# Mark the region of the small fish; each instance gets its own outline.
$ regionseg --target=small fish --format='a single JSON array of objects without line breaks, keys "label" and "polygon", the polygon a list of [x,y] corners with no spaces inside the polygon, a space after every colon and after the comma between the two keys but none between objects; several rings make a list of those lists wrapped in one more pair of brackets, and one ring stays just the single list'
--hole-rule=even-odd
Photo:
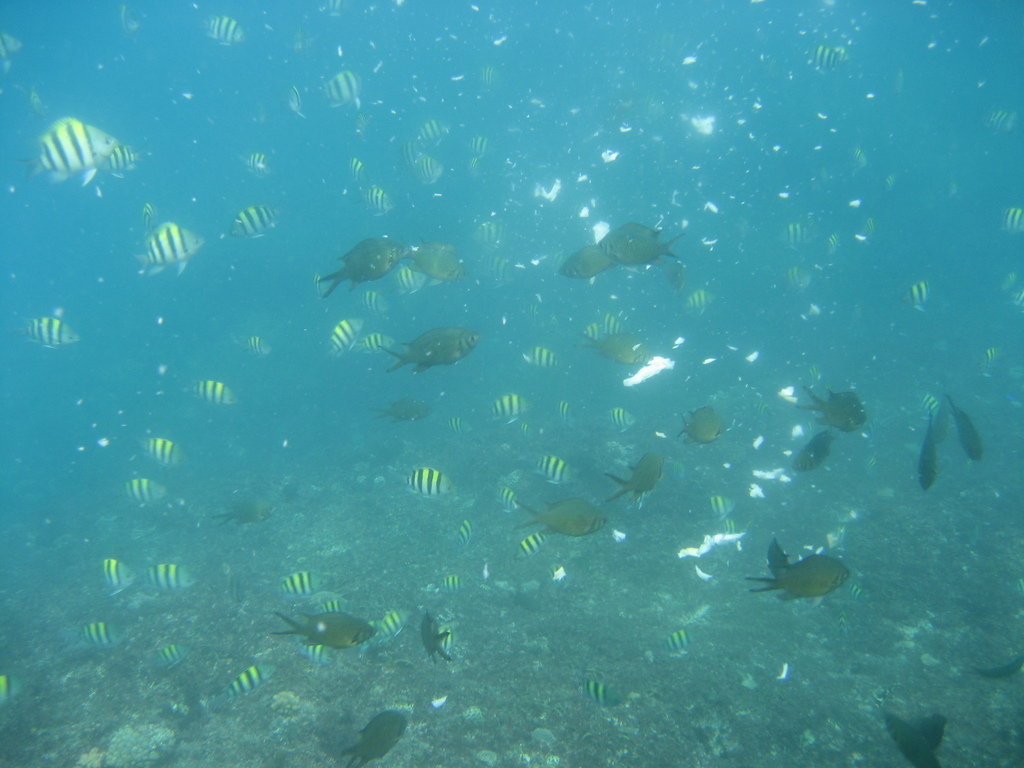
[{"label": "small fish", "polygon": [[688,421],[684,419],[684,426],[678,436],[687,435],[686,443],[696,442],[700,444],[706,444],[716,441],[724,432],[724,422],[711,406],[705,406],[690,412]]},{"label": "small fish", "polygon": [[605,501],[611,501],[627,493],[632,493],[631,500],[641,504],[645,496],[652,491],[663,475],[664,458],[660,455],[655,453],[646,453],[632,469],[632,475],[627,481],[609,473],[604,473],[620,485],[620,489]]},{"label": "small fish", "polygon": [[557,354],[549,349],[539,346],[535,346],[528,352],[523,354],[523,358],[526,362],[539,368],[549,369],[559,366],[559,359]]},{"label": "small fish", "polygon": [[617,407],[609,410],[609,417],[612,424],[621,432],[625,431],[635,424],[636,420],[634,416],[624,409],[625,408]]},{"label": "small fish", "polygon": [[360,731],[359,740],[356,744],[340,752],[341,756],[352,755],[344,768],[360,768],[372,761],[384,757],[394,746],[402,736],[407,726],[407,719],[402,713],[392,710],[387,710],[378,714]]},{"label": "small fish", "polygon": [[258,357],[264,357],[271,353],[271,347],[260,337],[255,335],[246,337],[243,342],[245,349],[252,354]]},{"label": "small fish", "polygon": [[377,215],[382,215],[387,213],[394,209],[394,204],[389,194],[376,184],[368,188],[364,193],[364,199],[368,208]]},{"label": "small fish", "polygon": [[280,590],[285,596],[298,597],[307,597],[319,591],[320,591],[320,579],[313,574],[307,571],[299,571],[291,574],[283,579],[280,585]]},{"label": "small fish", "polygon": [[141,262],[143,271],[148,275],[157,274],[169,265],[177,265],[179,275],[183,272],[189,261],[205,243],[204,239],[172,222],[167,222],[158,226],[145,240],[146,253],[135,257]]},{"label": "small fish", "polygon": [[335,326],[330,339],[330,349],[329,354],[333,357],[339,356],[352,348],[363,325],[363,321],[359,319],[343,319]]},{"label": "small fish", "polygon": [[166,496],[167,488],[147,478],[135,478],[125,483],[124,488],[126,496],[131,500],[141,504],[152,503],[160,500]]},{"label": "small fish", "polygon": [[975,670],[979,675],[988,678],[995,679],[1006,678],[1017,674],[1024,666],[1024,655],[1017,657],[1007,664],[990,668],[979,668]]},{"label": "small fish", "polygon": [[233,390],[225,384],[221,382],[210,380],[202,380],[195,382],[192,388],[193,393],[200,399],[212,404],[221,405],[229,405],[238,403],[237,397]]},{"label": "small fish", "polygon": [[369,290],[362,294],[362,305],[371,312],[378,315],[383,314],[387,311],[388,307],[386,301],[377,291]]},{"label": "small fish", "polygon": [[345,70],[333,76],[323,87],[323,91],[331,106],[336,107],[351,103],[355,105],[356,109],[360,108],[361,81],[358,75],[350,70]]},{"label": "small fish", "polygon": [[325,665],[331,663],[334,659],[335,650],[325,645],[308,645],[299,643],[299,653],[311,661],[318,664]]},{"label": "small fish", "polygon": [[927,414],[935,414],[941,406],[939,399],[930,394],[927,393],[921,397],[921,404]]},{"label": "small fish", "polygon": [[1016,207],[1004,209],[1002,217],[1002,229],[1010,233],[1017,234],[1024,233],[1024,208]]},{"label": "small fish", "polygon": [[479,158],[487,154],[489,147],[489,138],[478,135],[472,137],[468,143],[469,151],[474,157]]},{"label": "small fish", "polygon": [[571,423],[571,405],[566,401],[560,400],[558,404],[558,410],[559,416],[563,423],[567,424]]},{"label": "small fish", "polygon": [[459,543],[463,548],[469,545],[472,538],[473,530],[473,526],[471,521],[467,519],[463,521],[458,530],[457,537]]},{"label": "small fish", "polygon": [[152,232],[157,220],[157,209],[152,203],[145,203],[142,210],[142,216],[144,231],[148,233]]},{"label": "small fish", "polygon": [[126,566],[119,561],[113,558],[108,558],[103,560],[103,566],[104,578],[108,586],[113,590],[110,594],[113,595],[118,593],[128,587],[134,582],[135,576],[133,572]]},{"label": "small fish", "polygon": [[506,511],[512,511],[518,508],[518,504],[515,500],[516,495],[513,489],[506,486],[499,486],[496,497]]},{"label": "small fish", "polygon": [[902,300],[917,309],[923,311],[926,302],[929,296],[929,285],[928,281],[920,281],[910,287],[903,295]]},{"label": "small fish", "polygon": [[520,557],[528,557],[537,553],[547,538],[543,533],[537,532],[527,537],[519,542],[518,549]]},{"label": "small fish", "polygon": [[688,311],[698,313],[703,312],[714,300],[714,295],[705,289],[701,288],[694,291],[685,299],[685,306]]},{"label": "small fish", "polygon": [[784,234],[784,242],[791,248],[795,249],[812,241],[813,237],[811,227],[800,222],[795,222],[787,225]]},{"label": "small fish", "polygon": [[621,705],[625,700],[621,693],[613,688],[595,680],[586,680],[584,684],[584,690],[587,696],[600,705],[604,707],[613,707]]},{"label": "small fish", "polygon": [[446,661],[451,662],[451,657],[441,643],[451,635],[450,630],[440,630],[437,622],[425,609],[420,628],[421,640],[430,660],[436,662],[438,656]]},{"label": "small fish", "polygon": [[287,95],[287,104],[290,110],[298,116],[303,118],[307,117],[302,112],[302,101],[301,94],[297,86],[292,85],[289,89]]},{"label": "small fish", "polygon": [[416,162],[413,168],[415,175],[422,184],[429,185],[434,183],[439,180],[443,173],[444,167],[439,161],[432,157],[427,155],[422,155]]},{"label": "small fish", "polygon": [[446,428],[455,434],[463,434],[472,430],[472,428],[460,417],[457,416],[449,418],[446,422]]},{"label": "small fish", "polygon": [[244,42],[246,38],[244,31],[237,21],[230,17],[216,14],[205,21],[204,26],[207,36],[224,46],[228,46]]},{"label": "small fish", "polygon": [[109,648],[116,646],[124,639],[124,633],[121,628],[110,625],[105,622],[99,621],[86,624],[81,627],[80,634],[85,643],[94,647]]},{"label": "small fish", "polygon": [[719,520],[723,520],[729,516],[735,508],[735,502],[728,498],[720,495],[714,495],[709,498],[709,503],[712,511]]},{"label": "small fish", "polygon": [[125,4],[120,4],[119,9],[122,30],[125,35],[129,37],[134,37],[141,27],[130,8]]},{"label": "small fish", "polygon": [[814,64],[818,69],[827,70],[833,70],[841,64],[846,61],[848,57],[845,48],[825,45],[818,45],[814,54]]},{"label": "small fish", "polygon": [[410,266],[403,266],[395,271],[395,278],[398,285],[399,292],[404,295],[411,294],[418,291],[426,284],[428,277],[425,273],[414,271]]},{"label": "small fish", "polygon": [[246,169],[255,176],[260,178],[264,177],[270,173],[267,161],[267,156],[263,153],[257,152],[253,152],[245,160]]},{"label": "small fish", "polygon": [[186,589],[197,582],[187,570],[175,564],[160,564],[150,567],[147,571],[147,584],[163,592],[175,592]]},{"label": "small fish", "polygon": [[438,119],[428,119],[421,127],[419,133],[420,140],[427,142],[438,142],[450,133],[450,126]]},{"label": "small fish", "polygon": [[448,493],[454,488],[448,477],[436,469],[426,468],[421,468],[413,471],[407,479],[407,484],[411,490],[425,497],[434,498]]},{"label": "small fish", "polygon": [[183,452],[177,444],[167,439],[154,437],[142,441],[142,446],[145,453],[160,464],[164,466],[175,466],[181,464],[185,461],[185,456]]},{"label": "small fish", "polygon": [[228,698],[233,698],[252,691],[271,678],[276,668],[276,665],[252,665],[240,674],[223,690],[222,695]]},{"label": "small fish", "polygon": [[818,467],[828,458],[834,437],[831,430],[823,430],[815,435],[801,450],[794,460],[793,467],[795,471],[803,472],[810,471]]},{"label": "small fish", "polygon": [[685,629],[680,629],[667,636],[663,642],[664,648],[670,653],[685,653],[690,644],[691,639],[688,633]]},{"label": "small fish", "polygon": [[839,248],[840,244],[840,239],[838,233],[834,233],[827,238],[826,249],[827,255],[831,256],[835,255]]},{"label": "small fish", "polygon": [[441,590],[447,593],[455,593],[461,591],[463,587],[462,579],[457,575],[447,575],[442,579]]},{"label": "small fish", "polygon": [[1016,129],[1018,121],[1018,116],[1017,112],[1003,109],[992,109],[985,117],[984,124],[989,128],[993,130],[1008,133],[1012,132]]},{"label": "small fish", "polygon": [[[101,130],[73,118],[64,118],[57,121],[39,138],[40,154],[33,173],[48,171],[54,181],[60,182],[78,173],[82,174],[82,186],[88,184],[120,143],[115,139]],[[0,35],[0,48],[4,37]]]},{"label": "small fish", "polygon": [[919,483],[922,489],[926,491],[933,485],[938,473],[938,462],[937,449],[938,443],[936,427],[936,413],[929,412],[929,421],[919,456],[918,469]]},{"label": "small fish", "polygon": [[0,707],[10,702],[20,691],[24,686],[24,681],[20,678],[5,674],[0,674]]},{"label": "small fish", "polygon": [[266,230],[275,226],[277,215],[276,211],[265,205],[253,205],[239,211],[232,223],[230,231],[232,236],[240,238],[257,238],[263,236]]},{"label": "small fish", "polygon": [[374,624],[377,631],[375,636],[377,644],[386,642],[399,634],[405,627],[411,614],[407,611],[391,610],[382,619]]},{"label": "small fish", "polygon": [[552,484],[562,484],[570,481],[572,477],[572,471],[567,462],[556,456],[552,455],[545,455],[538,460],[537,467],[537,472],[544,477]]},{"label": "small fish", "polygon": [[959,441],[964,451],[972,461],[979,461],[983,458],[984,450],[981,438],[970,417],[953,403],[952,399],[947,394],[947,399],[952,410],[957,430]]},{"label": "small fish", "polygon": [[191,649],[189,645],[172,644],[168,644],[158,650],[154,663],[157,667],[167,668],[174,666],[185,660],[190,653]]},{"label": "small fish", "polygon": [[39,343],[48,348],[56,348],[69,345],[78,342],[80,338],[63,319],[52,317],[42,317],[28,320],[17,332],[33,342]]},{"label": "small fish", "polygon": [[854,171],[865,168],[867,165],[867,158],[862,148],[856,147],[853,151]]},{"label": "small fish", "polygon": [[512,393],[501,396],[494,401],[491,408],[491,413],[493,417],[509,420],[514,420],[518,418],[529,410],[531,406],[530,402],[517,394]]},{"label": "small fish", "polygon": [[767,586],[750,590],[754,592],[782,590],[782,600],[789,600],[801,598],[818,598],[828,594],[846,582],[850,574],[849,569],[839,560],[827,555],[813,554],[793,564],[789,564],[789,556],[785,554],[775,538],[768,550],[768,566],[773,578],[747,577],[747,580],[766,582]]},{"label": "small fish", "polygon": [[109,172],[114,176],[118,178],[123,178],[126,171],[135,169],[140,156],[130,146],[118,144],[113,150],[99,169]]},{"label": "small fish", "polygon": [[368,641],[375,635],[376,629],[367,622],[343,612],[326,612],[313,615],[304,615],[297,621],[278,612],[274,613],[289,625],[289,630],[271,633],[275,635],[298,635],[306,645],[323,645],[333,648],[345,648],[359,645]]}]

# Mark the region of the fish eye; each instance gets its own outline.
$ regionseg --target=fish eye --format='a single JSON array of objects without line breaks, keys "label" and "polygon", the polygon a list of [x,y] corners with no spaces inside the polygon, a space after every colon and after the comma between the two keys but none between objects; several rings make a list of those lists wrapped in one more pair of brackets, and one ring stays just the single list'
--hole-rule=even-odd
[{"label": "fish eye", "polygon": [[319,622],[318,622],[316,626],[316,630],[318,633],[322,633],[326,630],[326,626],[325,622],[321,621]]}]

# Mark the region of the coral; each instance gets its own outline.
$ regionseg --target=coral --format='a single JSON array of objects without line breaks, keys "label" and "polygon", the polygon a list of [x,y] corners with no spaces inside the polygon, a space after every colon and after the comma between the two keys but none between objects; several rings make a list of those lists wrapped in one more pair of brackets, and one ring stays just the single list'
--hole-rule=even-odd
[{"label": "coral", "polygon": [[281,691],[273,696],[271,705],[273,710],[284,717],[292,717],[298,715],[303,708],[304,703],[293,691]]},{"label": "coral", "polygon": [[106,754],[105,767],[110,768],[137,768],[155,762],[173,750],[176,743],[175,732],[163,726],[154,724],[137,726],[131,725],[122,726],[113,735]]},{"label": "coral", "polygon": [[93,748],[79,757],[74,768],[104,768],[106,754],[94,746]]}]

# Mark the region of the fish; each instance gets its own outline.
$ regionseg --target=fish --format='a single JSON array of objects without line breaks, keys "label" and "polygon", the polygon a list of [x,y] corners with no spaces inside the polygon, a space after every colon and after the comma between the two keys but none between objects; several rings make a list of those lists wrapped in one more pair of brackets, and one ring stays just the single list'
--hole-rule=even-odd
[{"label": "fish", "polygon": [[496,246],[500,245],[504,242],[506,234],[506,228],[503,222],[495,220],[488,220],[480,223],[476,229],[474,236],[477,241],[483,245],[488,246]]},{"label": "fish", "polygon": [[615,333],[603,338],[591,339],[583,346],[588,346],[597,350],[599,354],[613,361],[630,365],[646,363],[651,359],[651,353],[648,347],[636,336],[626,333]]},{"label": "fish", "polygon": [[74,118],[63,118],[58,120],[39,138],[40,154],[34,165],[33,174],[48,170],[52,181],[60,182],[78,173],[82,173],[82,186],[87,185],[110,156],[118,145],[117,140],[101,130]]},{"label": "fish", "polygon": [[260,152],[252,152],[245,160],[246,169],[255,176],[261,178],[267,176],[270,172],[265,154]]},{"label": "fish", "polygon": [[375,628],[363,620],[340,611],[307,615],[303,614],[300,620],[296,621],[278,612],[273,612],[288,624],[290,630],[270,633],[274,635],[298,635],[304,645],[322,645],[332,648],[345,648],[359,645],[369,640],[376,632]]},{"label": "fish", "polygon": [[195,584],[196,580],[185,568],[172,563],[165,563],[150,567],[147,571],[147,583],[161,592],[176,592],[187,588]]},{"label": "fish", "polygon": [[923,311],[926,302],[929,296],[929,285],[928,281],[919,281],[911,286],[902,296],[902,301],[912,306],[916,309]]},{"label": "fish", "polygon": [[167,668],[177,665],[187,658],[191,651],[191,647],[187,645],[177,644],[168,644],[158,650],[153,663],[158,667]]},{"label": "fish", "polygon": [[581,498],[574,498],[550,504],[546,512],[539,513],[520,502],[519,507],[530,515],[531,519],[516,527],[520,528],[539,524],[545,526],[544,533],[556,532],[573,537],[581,537],[595,533],[606,525],[608,519],[599,508]]},{"label": "fish", "polygon": [[251,206],[239,211],[232,223],[230,230],[232,236],[240,238],[257,238],[263,236],[267,230],[275,225],[277,214],[275,210],[265,205],[260,204]]},{"label": "fish", "polygon": [[368,180],[368,175],[364,164],[358,157],[352,157],[349,162],[349,169],[354,181],[360,185],[365,184]]},{"label": "fish", "polygon": [[24,687],[24,681],[20,678],[5,674],[0,674],[0,707],[10,702]]},{"label": "fish", "polygon": [[157,208],[151,203],[145,203],[142,210],[142,218],[144,230],[147,233],[152,232],[157,220]]},{"label": "fish", "polygon": [[686,443],[696,442],[702,444],[706,444],[716,441],[724,432],[724,422],[711,406],[705,406],[695,411],[691,411],[689,415],[689,421],[684,420],[684,426],[677,437],[687,434]]},{"label": "fish", "polygon": [[369,623],[377,630],[372,645],[380,645],[396,637],[405,627],[411,614],[407,611],[393,610],[385,614],[383,618],[379,621]]},{"label": "fish", "polygon": [[928,425],[919,455],[918,470],[919,483],[926,492],[933,484],[938,474],[937,446],[944,440],[948,432],[948,415],[945,410],[936,407],[936,410],[928,412]]},{"label": "fish", "polygon": [[493,403],[491,409],[492,417],[512,421],[518,418],[531,409],[531,402],[517,394],[511,393],[498,397]]},{"label": "fish", "polygon": [[516,495],[514,490],[504,485],[498,487],[497,492],[497,499],[506,511],[510,511],[515,509],[519,506],[515,500]]},{"label": "fish", "polygon": [[378,315],[383,314],[387,311],[388,307],[384,298],[377,291],[367,290],[362,295],[362,302],[363,306],[373,313]]},{"label": "fish", "polygon": [[559,484],[571,481],[573,473],[567,462],[556,456],[552,455],[545,455],[538,460],[537,467],[537,472],[548,480],[551,484]]},{"label": "fish", "polygon": [[205,243],[203,238],[173,222],[165,222],[157,227],[144,241],[146,253],[135,257],[142,263],[142,271],[149,275],[157,274],[168,266],[176,264],[180,276],[190,260]]},{"label": "fish", "polygon": [[609,417],[612,424],[623,433],[630,427],[634,425],[636,421],[635,417],[623,408],[617,407],[609,410]]},{"label": "fish", "polygon": [[394,209],[394,204],[389,194],[382,187],[373,184],[364,191],[363,196],[368,209],[376,215],[383,215]]},{"label": "fish", "polygon": [[225,384],[221,382],[210,380],[202,380],[195,382],[192,388],[193,393],[200,399],[212,404],[221,405],[232,405],[238,402],[237,396],[233,390]]},{"label": "fish", "polygon": [[358,110],[361,106],[360,96],[361,92],[361,80],[357,74],[350,70],[343,70],[326,82],[323,87],[324,94],[333,107],[337,107],[352,103]]},{"label": "fish", "polygon": [[590,279],[601,273],[615,267],[616,261],[602,248],[596,244],[590,244],[578,250],[568,257],[558,270],[561,275],[576,279]]},{"label": "fish", "polygon": [[147,478],[135,478],[128,481],[124,484],[125,495],[131,500],[141,504],[152,503],[160,500],[166,496],[167,488]]},{"label": "fish", "polygon": [[834,256],[838,250],[840,245],[840,239],[838,233],[834,233],[829,236],[826,245],[826,253],[830,256]]},{"label": "fish", "polygon": [[1006,678],[1017,674],[1024,666],[1024,655],[1020,655],[1005,665],[989,668],[976,668],[976,673],[986,678],[995,679]]},{"label": "fish", "polygon": [[457,538],[461,547],[465,548],[471,542],[473,531],[473,526],[471,521],[467,519],[462,522],[457,533]]},{"label": "fish", "polygon": [[453,660],[441,643],[451,634],[450,630],[441,631],[436,620],[430,615],[429,611],[425,610],[420,625],[421,641],[430,661],[436,662],[438,656],[449,663]]},{"label": "fish", "polygon": [[782,590],[782,600],[789,600],[803,598],[819,598],[832,592],[846,582],[850,574],[849,570],[842,561],[827,555],[813,554],[793,564],[789,564],[789,557],[784,552],[774,537],[768,551],[768,567],[772,574],[772,578],[746,577],[749,581],[765,582],[767,586],[749,590],[755,592]]},{"label": "fish", "polygon": [[17,330],[19,334],[25,336],[29,340],[49,348],[57,348],[69,345],[80,341],[80,336],[64,321],[55,317],[41,317],[27,320],[22,327]]},{"label": "fish", "polygon": [[143,440],[141,444],[145,453],[160,464],[164,466],[174,466],[182,464],[186,459],[184,454],[179,445],[167,439],[154,437]]},{"label": "fish", "polygon": [[382,352],[393,346],[395,342],[393,338],[381,333],[371,333],[363,337],[359,343],[363,350],[369,352]]},{"label": "fish", "polygon": [[320,590],[320,579],[315,575],[307,571],[301,571],[290,574],[281,581],[280,586],[281,593],[290,597],[307,597],[314,594]]},{"label": "fish", "polygon": [[385,409],[373,409],[379,414],[374,418],[391,417],[392,423],[404,421],[417,421],[423,419],[431,413],[431,408],[425,402],[410,398],[403,398],[393,402]]},{"label": "fish", "polygon": [[550,349],[540,346],[536,346],[522,355],[526,362],[539,368],[550,369],[558,366],[560,361],[558,355]]},{"label": "fish", "polygon": [[221,525],[232,522],[238,525],[244,525],[253,524],[265,521],[270,515],[273,510],[273,506],[265,500],[257,498],[250,498],[234,503],[227,512],[215,515],[213,519],[220,519]]},{"label": "fish", "polygon": [[113,590],[110,594],[113,595],[122,591],[134,583],[135,575],[132,570],[116,559],[112,558],[107,558],[103,560],[103,566],[104,578],[108,586]]},{"label": "fish", "polygon": [[836,47],[825,45],[820,45],[815,49],[814,58],[814,64],[818,69],[829,70],[833,70],[848,59],[847,51],[842,47]]},{"label": "fish", "polygon": [[481,84],[488,88],[494,86],[498,80],[498,71],[493,65],[483,65],[479,71],[479,77]]},{"label": "fish", "polygon": [[488,153],[489,145],[489,140],[486,136],[476,135],[471,138],[468,143],[468,148],[473,157],[480,158]]},{"label": "fish", "polygon": [[663,642],[663,647],[670,653],[684,653],[690,644],[691,639],[688,633],[685,629],[680,629],[667,636]]},{"label": "fish", "polygon": [[351,280],[350,291],[363,282],[378,280],[385,276],[398,262],[408,254],[408,248],[399,242],[385,238],[368,238],[361,241],[338,259],[342,262],[342,268],[317,280],[318,289],[321,283],[330,283],[327,287],[319,292],[322,298],[327,298],[342,281]]},{"label": "fish", "polygon": [[407,479],[407,484],[411,490],[422,496],[433,498],[446,494],[452,491],[454,487],[449,478],[438,470],[430,468],[421,468],[413,471]]},{"label": "fish", "polygon": [[642,502],[644,496],[652,490],[663,475],[664,458],[660,455],[655,453],[646,453],[632,469],[632,475],[627,481],[609,473],[604,474],[620,485],[620,489],[606,500],[606,503],[612,501],[627,493],[632,493],[631,502]]},{"label": "fish", "polygon": [[447,593],[455,593],[461,591],[463,587],[463,583],[460,576],[456,575],[448,575],[442,578],[441,590]]},{"label": "fish", "polygon": [[425,274],[436,281],[452,282],[462,279],[467,275],[463,262],[457,257],[455,247],[451,244],[440,242],[421,242],[420,246],[409,253],[412,269]]},{"label": "fish", "polygon": [[359,319],[343,319],[335,326],[330,339],[330,355],[336,357],[351,349],[354,345],[358,335],[363,325],[363,321]]},{"label": "fish", "polygon": [[584,690],[587,696],[600,705],[606,707],[613,707],[621,705],[625,700],[624,696],[612,687],[598,681],[587,679],[584,684]]},{"label": "fish", "polygon": [[396,744],[406,730],[407,720],[403,714],[393,710],[386,710],[373,717],[367,725],[360,731],[359,740],[356,744],[341,751],[340,756],[352,755],[344,768],[359,768],[374,760],[385,756]]},{"label": "fish", "polygon": [[119,627],[111,625],[105,622],[100,621],[83,624],[80,629],[80,635],[85,644],[96,647],[105,648],[110,648],[120,644],[124,638],[124,631]]},{"label": "fish", "polygon": [[935,714],[912,724],[888,712],[883,712],[886,728],[901,752],[914,768],[942,768],[934,753],[942,741],[947,720],[941,715]]},{"label": "fish", "polygon": [[520,557],[528,557],[536,554],[545,542],[547,538],[543,533],[538,532],[528,536],[519,542],[518,548]]},{"label": "fish", "polygon": [[210,17],[203,23],[207,36],[224,46],[228,46],[244,42],[246,38],[245,32],[236,20],[230,17],[222,15],[215,15]]},{"label": "fish", "polygon": [[439,161],[432,157],[427,155],[423,155],[418,158],[413,166],[413,170],[418,180],[425,185],[429,185],[434,183],[439,180],[443,173],[444,167]]},{"label": "fish", "polygon": [[30,110],[32,114],[41,119],[45,119],[47,108],[43,102],[38,92],[33,85],[30,89],[28,94]]},{"label": "fish", "polygon": [[946,396],[951,408],[957,430],[958,438],[962,448],[968,457],[973,461],[979,461],[983,458],[984,450],[980,435],[969,416],[955,405],[950,396]]},{"label": "fish", "polygon": [[694,291],[685,299],[685,306],[687,310],[691,312],[700,313],[710,305],[715,300],[715,295],[703,288]]},{"label": "fish", "polygon": [[985,126],[993,130],[1008,133],[1012,132],[1016,129],[1018,121],[1018,113],[1014,111],[1002,109],[992,109],[985,117],[984,122]]},{"label": "fish", "polygon": [[130,146],[119,144],[114,147],[114,149],[100,167],[100,169],[110,173],[117,178],[124,178],[124,173],[129,170],[134,170],[140,157]]},{"label": "fish", "polygon": [[287,105],[292,112],[298,116],[303,118],[307,117],[302,113],[302,101],[301,94],[297,86],[292,85],[287,92]]},{"label": "fish", "polygon": [[1018,234],[1024,232],[1024,208],[1016,207],[1011,207],[1004,210],[1002,216],[1002,229],[1013,234]]},{"label": "fish", "polygon": [[426,283],[428,278],[426,274],[414,271],[410,266],[403,266],[395,271],[395,278],[398,285],[399,292],[404,295],[415,293],[421,289]]},{"label": "fish", "polygon": [[820,466],[830,454],[831,444],[835,438],[829,428],[818,433],[803,447],[794,460],[793,467],[795,471],[804,472],[813,470]]},{"label": "fish", "polygon": [[572,422],[572,410],[570,404],[564,400],[560,400],[558,403],[558,409],[559,417],[563,423],[568,424]]},{"label": "fish", "polygon": [[723,520],[729,516],[735,508],[735,502],[728,498],[720,495],[714,495],[709,498],[709,503],[712,510],[719,520]]},{"label": "fish", "polygon": [[463,434],[472,431],[472,427],[459,416],[450,417],[446,422],[446,426],[448,430],[455,434]]},{"label": "fish", "polygon": [[264,357],[271,352],[271,348],[261,337],[253,335],[245,338],[241,342],[245,349],[250,353],[258,357]]},{"label": "fish", "polygon": [[867,414],[859,397],[854,391],[835,393],[828,389],[828,400],[823,400],[814,394],[810,387],[802,387],[813,401],[811,404],[797,405],[799,409],[820,411],[817,423],[836,428],[845,432],[850,432],[860,428],[867,422]]},{"label": "fish", "polygon": [[805,270],[798,266],[795,266],[786,271],[786,279],[789,290],[795,293],[801,292],[807,288],[811,281],[811,275]]},{"label": "fish", "polygon": [[429,142],[437,143],[449,134],[451,129],[448,124],[438,119],[434,118],[428,120],[423,123],[419,131],[419,139],[424,142]]},{"label": "fish", "polygon": [[784,232],[783,239],[786,244],[791,248],[795,249],[814,240],[814,227],[799,222],[795,222],[787,225]]},{"label": "fish", "polygon": [[475,348],[481,337],[479,333],[470,329],[455,327],[443,327],[430,330],[405,345],[405,352],[398,353],[390,349],[386,351],[398,359],[386,370],[390,373],[408,364],[414,365],[414,373],[419,373],[437,365],[451,365],[461,360]]},{"label": "fish", "polygon": [[11,57],[22,48],[22,42],[8,33],[0,33],[0,64],[2,64],[2,70],[5,75],[10,71],[11,65]]},{"label": "fish", "polygon": [[660,230],[655,230],[636,223],[627,223],[608,232],[598,244],[605,253],[615,261],[626,266],[636,266],[646,264],[660,264],[664,262],[663,256],[678,258],[671,250],[671,246],[681,237],[682,233],[664,243],[659,241]]},{"label": "fish", "polygon": [[230,699],[252,691],[271,678],[276,669],[275,665],[260,664],[251,666],[237,676],[225,687],[220,695]]}]

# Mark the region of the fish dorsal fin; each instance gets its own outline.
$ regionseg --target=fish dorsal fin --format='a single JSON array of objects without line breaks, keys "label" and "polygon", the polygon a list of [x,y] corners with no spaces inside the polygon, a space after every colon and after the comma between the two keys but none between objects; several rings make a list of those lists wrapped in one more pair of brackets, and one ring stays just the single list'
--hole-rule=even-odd
[{"label": "fish dorsal fin", "polygon": [[922,737],[930,750],[935,751],[942,741],[944,734],[944,728],[947,721],[945,717],[939,714],[935,714],[921,720],[915,724],[915,728]]},{"label": "fish dorsal fin", "polygon": [[784,569],[789,566],[789,556],[785,554],[778,542],[774,537],[769,549],[768,554],[768,568],[775,576],[777,571]]}]

